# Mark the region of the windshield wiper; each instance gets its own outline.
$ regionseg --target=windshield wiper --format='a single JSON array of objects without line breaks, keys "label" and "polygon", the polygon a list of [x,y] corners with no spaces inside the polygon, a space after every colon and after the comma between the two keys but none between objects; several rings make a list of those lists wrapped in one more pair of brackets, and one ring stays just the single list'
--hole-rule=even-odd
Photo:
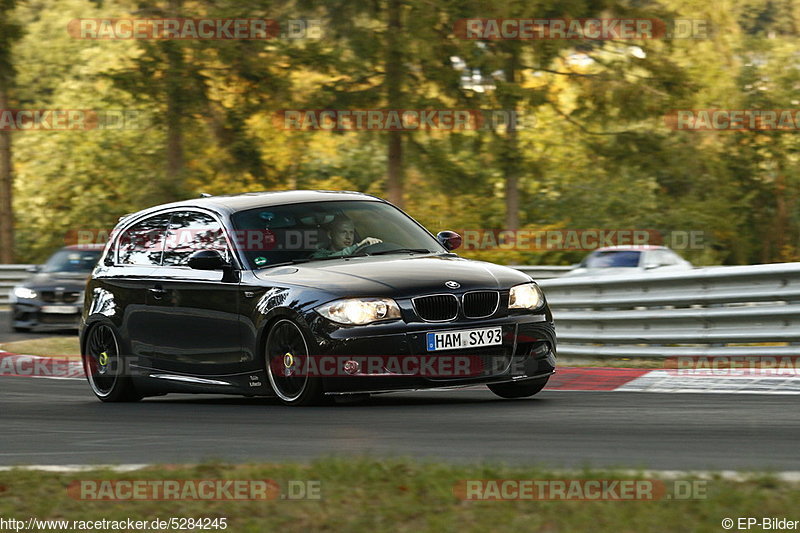
[{"label": "windshield wiper", "polygon": [[324,256],[326,257],[303,258],[299,258],[283,262],[259,266],[258,269],[262,269],[275,267],[291,265],[303,263],[329,260],[346,258],[352,256]]},{"label": "windshield wiper", "polygon": [[396,248],[398,249],[384,250],[367,254],[359,254],[344,256],[329,256],[309,258],[299,258],[278,263],[265,265],[258,267],[259,270],[274,267],[292,265],[311,262],[361,257],[382,255],[396,253],[436,253],[428,249],[420,248]]},{"label": "windshield wiper", "polygon": [[384,250],[371,253],[365,255],[373,256],[390,254],[395,253],[435,253],[429,249],[419,248],[396,248],[398,249]]}]

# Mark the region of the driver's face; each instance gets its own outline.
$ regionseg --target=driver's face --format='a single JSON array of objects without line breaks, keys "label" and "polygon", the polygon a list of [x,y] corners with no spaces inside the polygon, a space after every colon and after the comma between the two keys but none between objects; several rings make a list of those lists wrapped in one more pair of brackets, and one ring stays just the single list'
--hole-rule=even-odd
[{"label": "driver's face", "polygon": [[353,244],[354,238],[354,225],[351,223],[343,223],[336,226],[330,233],[331,245],[334,251],[338,251]]}]

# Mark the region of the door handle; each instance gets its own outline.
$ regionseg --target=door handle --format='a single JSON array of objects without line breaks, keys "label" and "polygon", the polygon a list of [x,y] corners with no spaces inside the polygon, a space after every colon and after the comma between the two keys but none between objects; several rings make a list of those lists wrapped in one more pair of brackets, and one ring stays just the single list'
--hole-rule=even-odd
[{"label": "door handle", "polygon": [[167,290],[160,286],[156,286],[147,290],[153,295],[154,299],[160,300],[167,292]]}]

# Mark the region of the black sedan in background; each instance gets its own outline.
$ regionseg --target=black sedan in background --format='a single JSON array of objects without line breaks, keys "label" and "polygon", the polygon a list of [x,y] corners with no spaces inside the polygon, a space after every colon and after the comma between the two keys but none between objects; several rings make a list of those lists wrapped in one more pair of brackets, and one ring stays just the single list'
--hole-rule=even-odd
[{"label": "black sedan in background", "polygon": [[13,288],[10,295],[12,328],[18,332],[28,331],[34,328],[41,329],[69,329],[78,327],[84,299],[83,294],[87,279],[94,268],[103,250],[103,245],[88,244],[68,246],[56,251],[43,265],[32,268],[33,276]]},{"label": "black sedan in background", "polygon": [[444,231],[436,237],[396,207],[380,199],[360,193],[324,191],[286,191],[203,198],[153,207],[121,219],[87,285],[81,328],[81,351],[91,390],[103,401],[128,401],[171,392],[240,394],[250,396],[274,396],[288,405],[312,405],[334,396],[485,384],[500,397],[519,398],[539,393],[554,370],[556,347],[552,316],[541,291],[529,276],[511,268],[461,258],[451,251],[462,242],[457,233]]}]

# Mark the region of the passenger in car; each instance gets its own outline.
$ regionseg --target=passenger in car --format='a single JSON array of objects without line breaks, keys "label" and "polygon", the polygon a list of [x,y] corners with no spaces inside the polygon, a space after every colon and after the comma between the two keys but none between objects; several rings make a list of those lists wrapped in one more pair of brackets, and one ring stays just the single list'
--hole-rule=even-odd
[{"label": "passenger in car", "polygon": [[338,215],[335,219],[328,224],[327,233],[329,241],[328,247],[319,247],[311,256],[315,258],[337,256],[348,256],[360,248],[383,242],[381,239],[370,237],[365,238],[358,243],[354,243],[355,235],[355,226],[353,221],[349,217],[342,215]]}]

